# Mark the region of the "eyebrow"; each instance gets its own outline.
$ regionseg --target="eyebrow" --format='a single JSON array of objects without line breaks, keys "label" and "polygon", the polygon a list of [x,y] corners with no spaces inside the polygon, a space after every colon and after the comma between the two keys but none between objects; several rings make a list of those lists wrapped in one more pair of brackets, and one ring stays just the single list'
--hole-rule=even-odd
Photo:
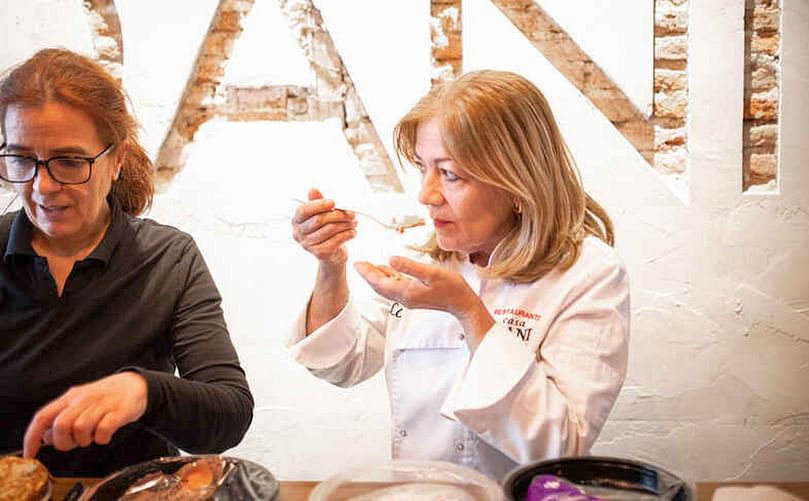
[{"label": "eyebrow", "polygon": [[[55,148],[50,151],[51,157],[65,155],[75,155],[84,156],[90,153],[86,150],[78,146],[65,146],[67,147]],[[5,146],[8,151],[20,151],[27,152],[31,150],[30,147],[13,143],[10,143]]]},{"label": "eyebrow", "polygon": [[[445,162],[452,161],[452,157],[441,157],[439,158],[434,160],[435,165],[436,164],[440,164]],[[416,159],[418,162],[423,164],[424,162],[416,153],[415,157],[415,161]]]}]

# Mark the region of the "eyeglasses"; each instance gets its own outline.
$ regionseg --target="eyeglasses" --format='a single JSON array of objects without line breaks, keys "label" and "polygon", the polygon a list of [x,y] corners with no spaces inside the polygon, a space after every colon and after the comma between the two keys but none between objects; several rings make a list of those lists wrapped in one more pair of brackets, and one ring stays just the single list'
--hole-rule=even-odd
[{"label": "eyeglasses", "polygon": [[[43,160],[30,156],[10,154],[0,154],[0,178],[11,183],[28,183],[35,179],[40,165],[44,166],[53,180],[61,184],[74,185],[88,182],[92,174],[92,166],[99,158],[112,149],[114,144],[110,143],[99,153],[92,157],[70,156],[58,156]],[[0,148],[5,148],[5,142]]]}]

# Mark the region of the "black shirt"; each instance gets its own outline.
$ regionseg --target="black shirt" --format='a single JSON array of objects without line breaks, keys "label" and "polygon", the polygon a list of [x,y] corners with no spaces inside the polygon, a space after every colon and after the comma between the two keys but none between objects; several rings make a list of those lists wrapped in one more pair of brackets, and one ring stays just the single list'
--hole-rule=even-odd
[{"label": "black shirt", "polygon": [[31,245],[33,227],[23,210],[0,216],[0,451],[20,449],[25,429],[36,410],[75,385],[91,382],[123,370],[135,370],[146,378],[148,386],[148,407],[140,420],[116,431],[109,446],[93,445],[64,452],[45,447],[38,456],[54,475],[100,476],[145,459],[177,454],[179,448],[192,453],[216,453],[238,444],[252,420],[253,399],[224,322],[220,295],[193,239],[188,234],[150,220],[131,217],[110,196],[111,221],[103,240],[86,259],[76,262],[65,283],[62,296],[58,295],[45,258],[37,255]]}]

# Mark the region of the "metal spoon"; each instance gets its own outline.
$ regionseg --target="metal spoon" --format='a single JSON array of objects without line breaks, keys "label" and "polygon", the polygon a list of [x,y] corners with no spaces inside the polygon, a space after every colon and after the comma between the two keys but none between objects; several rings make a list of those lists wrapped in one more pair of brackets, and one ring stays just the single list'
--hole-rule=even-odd
[{"label": "metal spoon", "polygon": [[[335,207],[336,210],[349,211],[368,218],[382,227],[402,233],[408,229],[424,225],[425,223],[423,218],[416,216],[404,216],[398,220],[394,218],[392,222],[390,223],[385,222],[370,214],[353,208]],[[308,203],[309,202],[296,198],[292,198],[292,200],[300,204]]]}]

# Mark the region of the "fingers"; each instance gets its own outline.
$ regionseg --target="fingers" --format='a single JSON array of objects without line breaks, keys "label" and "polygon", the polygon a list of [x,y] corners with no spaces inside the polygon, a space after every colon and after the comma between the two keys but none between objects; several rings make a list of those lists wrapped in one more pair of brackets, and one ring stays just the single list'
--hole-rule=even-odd
[{"label": "fingers", "polygon": [[94,439],[96,443],[104,445],[109,443],[115,431],[123,425],[121,417],[117,412],[111,412],[104,415],[95,428],[94,435]]},{"label": "fingers", "polygon": [[308,194],[310,202],[299,205],[292,219],[293,239],[297,242],[308,252],[314,255],[318,260],[330,263],[341,263],[347,260],[348,254],[344,244],[356,236],[356,228],[357,224],[353,212],[335,209],[334,201],[322,198],[322,194],[317,189],[311,188]]},{"label": "fingers", "polygon": [[139,419],[145,411],[148,401],[148,384],[142,375],[129,371],[108,376],[95,382],[71,388],[61,396],[43,407],[33,416],[24,437],[24,457],[34,457],[38,452],[43,441],[52,444],[57,450],[66,451],[80,446],[85,447],[95,442],[107,444],[117,429],[124,425]]},{"label": "fingers", "polygon": [[85,410],[79,414],[72,424],[72,438],[78,446],[84,447],[88,446],[94,441],[94,437],[96,433],[97,426],[104,416],[104,411],[97,407],[92,407]]},{"label": "fingers", "polygon": [[419,280],[422,284],[427,285],[431,282],[435,271],[435,266],[418,262],[401,256],[394,256],[389,259],[390,267],[397,272],[407,275]]},{"label": "fingers", "polygon": [[82,409],[79,405],[68,405],[56,416],[51,427],[52,433],[52,444],[57,450],[64,451],[71,450],[79,445],[73,434],[74,430],[74,424]]},{"label": "fingers", "polygon": [[361,261],[354,264],[354,268],[371,287],[379,294],[388,299],[403,303],[407,302],[408,289],[410,281],[409,279],[387,266],[376,266],[370,263]]},{"label": "fingers", "polygon": [[58,399],[43,407],[34,415],[25,433],[23,441],[23,453],[24,457],[29,458],[35,457],[39,450],[46,432],[48,432],[49,443],[51,440],[51,427],[56,417],[67,404],[62,399]]},{"label": "fingers", "polygon": [[311,200],[322,199],[323,197],[322,193],[316,188],[312,187],[308,190],[307,198],[311,201]]}]

